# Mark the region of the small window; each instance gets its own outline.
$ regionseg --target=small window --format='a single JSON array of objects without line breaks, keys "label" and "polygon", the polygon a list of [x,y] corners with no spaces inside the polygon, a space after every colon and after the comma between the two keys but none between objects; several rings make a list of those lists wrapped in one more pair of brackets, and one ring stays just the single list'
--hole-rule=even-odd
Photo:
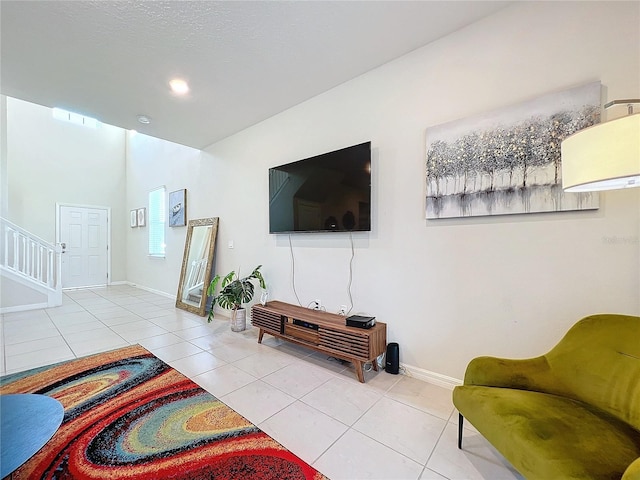
[{"label": "small window", "polygon": [[53,108],[52,111],[53,118],[64,121],[91,128],[97,128],[99,122],[94,118],[85,116],[58,108]]},{"label": "small window", "polygon": [[165,208],[165,186],[152,190],[149,194],[149,213],[148,217],[149,235],[149,256],[165,257],[165,219],[166,215]]}]

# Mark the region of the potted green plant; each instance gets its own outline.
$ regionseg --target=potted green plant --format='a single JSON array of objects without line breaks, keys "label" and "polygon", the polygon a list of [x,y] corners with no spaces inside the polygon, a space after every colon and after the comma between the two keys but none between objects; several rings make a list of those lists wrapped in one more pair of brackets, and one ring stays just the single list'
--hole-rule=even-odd
[{"label": "potted green plant", "polygon": [[265,289],[266,285],[263,277],[260,271],[261,264],[253,270],[251,274],[243,278],[239,278],[235,271],[232,271],[222,279],[221,289],[218,295],[215,295],[216,288],[221,278],[220,275],[215,275],[211,281],[207,291],[207,296],[213,296],[207,322],[211,322],[214,316],[214,308],[216,304],[225,309],[231,310],[231,330],[236,331],[243,331],[246,327],[246,312],[242,305],[248,303],[253,299],[255,291],[252,280],[258,280],[260,287]]}]

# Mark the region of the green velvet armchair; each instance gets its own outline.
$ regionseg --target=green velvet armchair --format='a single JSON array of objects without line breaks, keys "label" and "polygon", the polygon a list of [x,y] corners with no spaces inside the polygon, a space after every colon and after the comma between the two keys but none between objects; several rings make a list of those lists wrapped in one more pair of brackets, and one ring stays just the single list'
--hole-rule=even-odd
[{"label": "green velvet armchair", "polygon": [[460,414],[458,447],[462,448],[463,422],[465,417],[526,479],[609,479],[640,480],[640,317],[608,314],[587,317],[579,321],[549,353],[532,359],[512,360],[478,356],[467,367],[463,386],[454,388],[453,401]]}]

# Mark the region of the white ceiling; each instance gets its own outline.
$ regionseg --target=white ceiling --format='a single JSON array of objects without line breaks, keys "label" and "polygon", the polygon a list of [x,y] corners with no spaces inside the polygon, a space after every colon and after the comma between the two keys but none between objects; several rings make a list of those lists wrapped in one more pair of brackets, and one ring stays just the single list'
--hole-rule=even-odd
[{"label": "white ceiling", "polygon": [[[108,123],[200,149],[495,12],[511,3],[503,1],[122,1],[97,0],[71,1],[0,1],[1,63],[1,94],[43,105],[67,109]],[[168,81],[175,76],[188,80],[192,91],[182,99],[169,92]],[[136,121],[139,114],[148,115],[153,121],[145,127]]]}]

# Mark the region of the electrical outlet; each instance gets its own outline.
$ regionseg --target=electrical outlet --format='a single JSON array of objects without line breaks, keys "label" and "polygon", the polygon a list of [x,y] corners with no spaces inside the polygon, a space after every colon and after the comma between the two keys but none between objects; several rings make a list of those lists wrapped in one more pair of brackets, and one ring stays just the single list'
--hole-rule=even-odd
[{"label": "electrical outlet", "polygon": [[347,312],[347,306],[345,305],[341,305],[339,309],[338,314],[341,315],[345,316]]},{"label": "electrical outlet", "polygon": [[320,299],[316,299],[315,301],[314,299],[315,304],[314,309],[316,310],[320,310],[322,305],[321,301]]}]

